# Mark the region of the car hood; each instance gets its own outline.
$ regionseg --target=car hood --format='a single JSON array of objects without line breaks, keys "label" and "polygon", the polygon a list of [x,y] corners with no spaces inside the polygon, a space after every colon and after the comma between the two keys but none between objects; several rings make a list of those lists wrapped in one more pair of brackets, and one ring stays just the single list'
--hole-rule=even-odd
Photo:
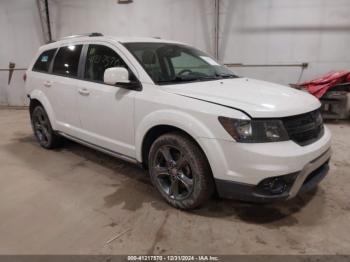
[{"label": "car hood", "polygon": [[164,90],[171,93],[184,96],[230,107],[243,111],[252,117],[259,118],[281,117],[290,116],[312,111],[320,107],[320,102],[314,97],[308,93],[285,86],[263,81],[245,78],[236,78],[232,79],[228,79],[211,81],[195,82],[183,84],[178,84],[163,86]]}]

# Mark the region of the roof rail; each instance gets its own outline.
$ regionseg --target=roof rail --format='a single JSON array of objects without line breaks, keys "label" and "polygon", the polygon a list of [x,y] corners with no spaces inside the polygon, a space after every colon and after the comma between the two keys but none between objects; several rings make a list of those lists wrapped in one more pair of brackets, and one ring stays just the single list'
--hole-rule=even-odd
[{"label": "roof rail", "polygon": [[101,33],[96,32],[92,32],[92,33],[79,34],[75,35],[67,36],[60,39],[60,40],[64,40],[69,39],[80,37],[96,37],[103,36],[103,34]]}]

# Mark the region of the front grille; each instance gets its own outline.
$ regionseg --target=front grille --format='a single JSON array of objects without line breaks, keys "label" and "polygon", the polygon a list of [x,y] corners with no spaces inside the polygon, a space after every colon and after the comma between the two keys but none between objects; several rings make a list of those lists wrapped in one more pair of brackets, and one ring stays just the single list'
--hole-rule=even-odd
[{"label": "front grille", "polygon": [[322,117],[319,109],[311,112],[295,116],[287,117],[282,119],[287,132],[291,140],[302,146],[308,145],[316,141],[322,136],[324,131]]}]

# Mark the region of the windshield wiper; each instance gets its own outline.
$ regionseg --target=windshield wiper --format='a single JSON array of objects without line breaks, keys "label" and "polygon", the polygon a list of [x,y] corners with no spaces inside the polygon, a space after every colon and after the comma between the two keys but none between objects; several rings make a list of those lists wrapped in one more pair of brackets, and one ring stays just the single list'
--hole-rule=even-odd
[{"label": "windshield wiper", "polygon": [[219,77],[224,78],[238,78],[238,76],[233,74],[215,74]]},{"label": "windshield wiper", "polygon": [[198,76],[196,79],[200,81],[203,80],[214,80],[221,79],[219,77],[215,76]]},{"label": "windshield wiper", "polygon": [[156,82],[161,83],[167,83],[186,82],[199,81],[206,80],[219,79],[218,77],[214,76],[194,76],[190,77],[186,76],[187,77],[181,77],[177,76],[177,77],[171,80],[160,80]]},{"label": "windshield wiper", "polygon": [[195,75],[197,76],[191,75],[193,76],[177,76],[173,79],[169,80],[158,80],[157,83],[163,84],[167,84],[185,82],[193,82],[200,81],[213,80],[217,80],[225,78],[238,77],[234,75],[225,75],[207,76],[201,76]]}]

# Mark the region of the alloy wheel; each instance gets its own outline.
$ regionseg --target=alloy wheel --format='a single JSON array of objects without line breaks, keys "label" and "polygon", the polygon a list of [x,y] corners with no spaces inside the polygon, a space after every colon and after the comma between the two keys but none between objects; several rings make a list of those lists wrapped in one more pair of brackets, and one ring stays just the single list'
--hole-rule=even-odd
[{"label": "alloy wheel", "polygon": [[49,130],[49,122],[46,115],[41,107],[37,107],[33,114],[33,125],[35,133],[40,143],[44,145],[48,144],[51,136]]},{"label": "alloy wheel", "polygon": [[177,200],[181,200],[185,199],[190,196],[193,190],[194,183],[194,179],[189,162],[185,155],[177,148],[173,146],[168,145],[164,145],[157,150],[155,160],[153,166],[153,170],[158,184],[163,192],[168,195],[172,199]]}]

